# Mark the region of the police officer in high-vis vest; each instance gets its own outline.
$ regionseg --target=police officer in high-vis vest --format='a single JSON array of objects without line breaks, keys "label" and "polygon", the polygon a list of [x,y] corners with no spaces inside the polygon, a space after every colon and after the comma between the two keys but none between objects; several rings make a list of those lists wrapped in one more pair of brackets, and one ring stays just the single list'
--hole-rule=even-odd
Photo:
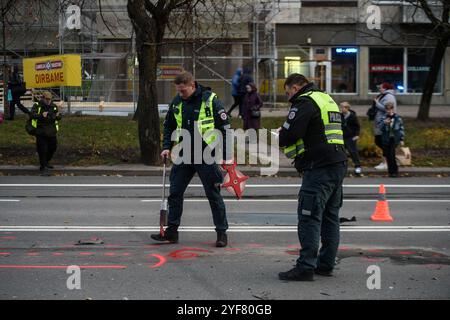
[{"label": "police officer in high-vis vest", "polygon": [[[294,268],[286,272],[280,272],[278,277],[282,280],[303,281],[312,281],[315,274],[331,277],[339,244],[339,211],[342,205],[342,184],[347,168],[347,157],[345,153],[340,111],[338,106],[329,95],[321,91],[300,74],[292,74],[286,80],[284,85],[289,101],[292,105],[286,120],[279,130],[279,144],[288,158],[292,159],[297,170],[304,173],[299,194],[298,209],[298,235],[301,246],[300,255]],[[323,244],[319,251],[319,243]]]},{"label": "police officer in high-vis vest", "polygon": [[[198,157],[200,153],[204,152],[216,138],[214,135],[204,135],[208,130],[217,129],[223,137],[223,159],[226,159],[226,130],[230,129],[229,118],[221,102],[210,88],[203,87],[195,81],[193,75],[188,72],[184,72],[175,78],[174,83],[178,93],[170,105],[164,124],[163,150],[161,154],[162,158],[171,156],[171,150],[177,143],[181,143],[180,138],[172,140],[172,134],[183,129],[187,131],[191,140],[191,151],[189,157],[185,149],[180,154],[182,161],[178,164],[173,164],[170,175],[170,193],[168,199],[169,212],[168,217],[168,226],[163,234],[151,234],[152,239],[159,241],[178,242],[178,231],[183,209],[183,199],[185,191],[194,175],[198,173],[210,205],[217,235],[216,247],[225,247],[227,243],[227,233],[228,225],[225,206],[220,191],[220,185],[223,181],[223,176],[216,162],[210,164],[202,156]],[[199,133],[203,134],[201,150],[195,150],[194,135]],[[181,135],[182,139],[186,139],[186,135]]]},{"label": "police officer in high-vis vest", "polygon": [[47,91],[42,94],[42,99],[33,105],[30,113],[31,123],[35,129],[36,141],[36,146],[39,157],[40,167],[40,173],[43,175],[49,175],[49,169],[54,169],[50,162],[57,148],[57,134],[59,130],[59,123],[62,117],[60,108],[53,103],[52,98],[52,93]]}]

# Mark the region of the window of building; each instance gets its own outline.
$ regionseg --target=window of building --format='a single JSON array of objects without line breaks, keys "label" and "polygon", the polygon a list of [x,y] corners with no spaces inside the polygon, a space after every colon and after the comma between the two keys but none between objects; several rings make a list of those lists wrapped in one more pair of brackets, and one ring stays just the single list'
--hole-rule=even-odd
[{"label": "window of building", "polygon": [[[429,48],[407,48],[407,92],[410,93],[422,93],[423,89],[428,73],[430,69],[430,65],[433,54],[433,49]],[[439,72],[438,79],[435,85],[434,90],[435,93],[442,93],[442,67]]]},{"label": "window of building", "polygon": [[405,93],[404,72],[404,48],[384,48],[370,48],[369,53],[369,91],[374,92],[379,92],[377,86],[385,82],[392,84],[397,92]]},{"label": "window of building", "polygon": [[337,47],[332,49],[332,77],[331,88],[333,93],[356,93],[357,91],[356,82],[357,84],[357,62],[358,48],[354,47]]},{"label": "window of building", "polygon": [[302,74],[307,77],[310,77],[310,48],[278,48],[278,78],[287,78],[290,74],[294,73],[298,73]]}]

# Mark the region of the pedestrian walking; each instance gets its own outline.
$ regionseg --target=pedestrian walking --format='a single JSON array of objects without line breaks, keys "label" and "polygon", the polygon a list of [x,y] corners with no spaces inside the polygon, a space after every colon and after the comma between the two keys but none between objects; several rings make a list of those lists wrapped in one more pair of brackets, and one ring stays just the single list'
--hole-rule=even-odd
[{"label": "pedestrian walking", "polygon": [[261,123],[260,125],[261,119],[261,112],[260,110],[263,105],[263,102],[257,91],[256,85],[253,83],[246,85],[247,93],[244,98],[243,105],[243,114],[244,130],[253,129],[257,130],[260,129]]},{"label": "pedestrian walking", "polygon": [[26,90],[25,84],[22,79],[19,73],[17,66],[13,66],[13,67],[8,84],[8,90],[10,90],[11,95],[11,99],[9,102],[9,120],[14,120],[15,116],[15,111],[16,105],[24,114],[28,114],[31,112],[21,103],[20,99],[23,94],[25,94]]},{"label": "pedestrian walking", "polygon": [[239,92],[239,84],[240,78],[242,74],[242,69],[238,68],[232,78],[232,96],[234,101],[233,104],[227,112],[228,116],[231,116],[232,111],[238,106],[240,106],[242,102],[243,96]]},{"label": "pedestrian walking", "polygon": [[239,115],[242,119],[243,117],[243,100],[245,96],[247,93],[247,85],[254,82],[254,81],[251,75],[251,69],[247,67],[243,67],[243,72],[240,78],[239,77],[238,93],[242,98],[241,102],[239,106]]},{"label": "pedestrian walking", "polygon": [[[279,143],[287,157],[294,160],[296,169],[303,175],[298,204],[298,236],[301,247],[299,257],[294,268],[286,272],[279,273],[279,279],[297,281],[313,281],[314,273],[325,276],[331,276],[333,271],[340,238],[339,225],[339,211],[342,205],[342,183],[347,170],[347,156],[345,152],[340,110],[338,106],[329,95],[321,91],[303,75],[295,73],[289,76],[285,81],[284,85],[291,107],[286,120],[279,130]],[[319,252],[320,241],[322,245]]]}]

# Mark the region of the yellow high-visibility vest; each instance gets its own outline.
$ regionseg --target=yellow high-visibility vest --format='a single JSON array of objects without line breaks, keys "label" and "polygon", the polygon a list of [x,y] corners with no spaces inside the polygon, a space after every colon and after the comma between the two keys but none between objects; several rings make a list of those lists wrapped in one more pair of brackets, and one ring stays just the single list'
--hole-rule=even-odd
[{"label": "yellow high-visibility vest", "polygon": [[[333,121],[337,119],[330,119],[330,116],[340,112],[339,108],[335,101],[328,94],[318,91],[313,91],[300,95],[298,98],[305,96],[309,96],[313,99],[320,109],[321,113],[321,118],[323,122],[325,130],[325,134],[328,144],[333,144],[344,145],[342,126],[341,122]],[[287,158],[293,159],[299,156],[305,152],[305,148],[303,140],[299,139],[296,143],[286,147],[282,149]]]}]

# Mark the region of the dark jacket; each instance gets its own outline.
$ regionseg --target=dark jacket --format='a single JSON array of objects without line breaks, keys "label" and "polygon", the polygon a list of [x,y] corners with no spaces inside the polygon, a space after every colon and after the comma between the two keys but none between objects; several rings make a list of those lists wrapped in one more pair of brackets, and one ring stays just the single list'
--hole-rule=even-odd
[{"label": "dark jacket", "polygon": [[356,114],[353,110],[349,110],[349,114],[345,117],[343,113],[342,115],[342,126],[344,139],[352,138],[360,135],[360,125]]},{"label": "dark jacket", "polygon": [[348,159],[343,145],[336,145],[328,144],[325,134],[324,124],[321,118],[321,114],[320,109],[314,101],[308,97],[303,97],[299,98],[299,96],[310,91],[320,91],[313,83],[309,83],[289,100],[292,105],[287,118],[281,129],[279,137],[279,143],[280,147],[285,147],[294,144],[299,138],[303,139],[305,147],[305,152],[300,156],[295,158],[295,167],[300,172],[306,170],[322,167],[345,161]]},{"label": "dark jacket", "polygon": [[20,75],[17,71],[14,71],[11,75],[11,76],[8,82],[8,89],[12,90],[11,91],[11,93],[14,99],[21,96],[21,89],[23,81]]},{"label": "dark jacket", "polygon": [[[404,127],[402,118],[397,114],[395,114],[391,117],[386,114],[379,120],[378,126],[381,128],[382,136],[382,142],[385,146],[389,145],[390,137],[394,138],[395,145],[397,145],[404,140]],[[388,118],[392,118],[390,125],[383,122]]]},{"label": "dark jacket", "polygon": [[246,87],[247,85],[254,82],[252,77],[251,74],[251,70],[247,67],[243,69],[243,72],[240,78],[239,79],[238,94],[242,96],[245,96],[246,92],[247,94]]},{"label": "dark jacket", "polygon": [[258,110],[263,106],[263,102],[258,93],[257,94],[257,89],[255,85],[251,83],[252,91],[247,93],[244,98],[243,103],[243,110],[244,130],[251,129],[260,129],[260,117],[256,118],[252,116],[252,110]]},{"label": "dark jacket", "polygon": [[[36,135],[50,137],[55,137],[57,133],[56,125],[55,121],[60,121],[62,117],[61,118],[61,114],[57,115],[58,111],[57,106],[53,102],[49,105],[46,105],[44,101],[41,100],[33,105],[30,115],[31,119],[37,119]],[[44,117],[43,114],[44,112],[48,112],[47,117]],[[39,107],[41,108],[38,114]]]},{"label": "dark jacket", "polygon": [[[174,144],[171,140],[171,135],[177,128],[177,123],[174,114],[175,110],[174,106],[178,106],[182,101],[182,129],[187,129],[190,133],[191,139],[191,163],[194,163],[194,122],[198,120],[200,109],[202,102],[202,98],[211,93],[211,88],[204,87],[196,83],[196,90],[191,97],[186,100],[184,100],[178,95],[174,98],[169,107],[164,123],[163,150],[171,150]],[[211,111],[214,117],[215,128],[221,132],[223,137],[223,159],[227,158],[225,153],[227,149],[226,138],[226,130],[231,129],[228,116],[221,101],[217,97],[213,99]],[[207,145],[203,140],[202,148],[203,152]]]}]

